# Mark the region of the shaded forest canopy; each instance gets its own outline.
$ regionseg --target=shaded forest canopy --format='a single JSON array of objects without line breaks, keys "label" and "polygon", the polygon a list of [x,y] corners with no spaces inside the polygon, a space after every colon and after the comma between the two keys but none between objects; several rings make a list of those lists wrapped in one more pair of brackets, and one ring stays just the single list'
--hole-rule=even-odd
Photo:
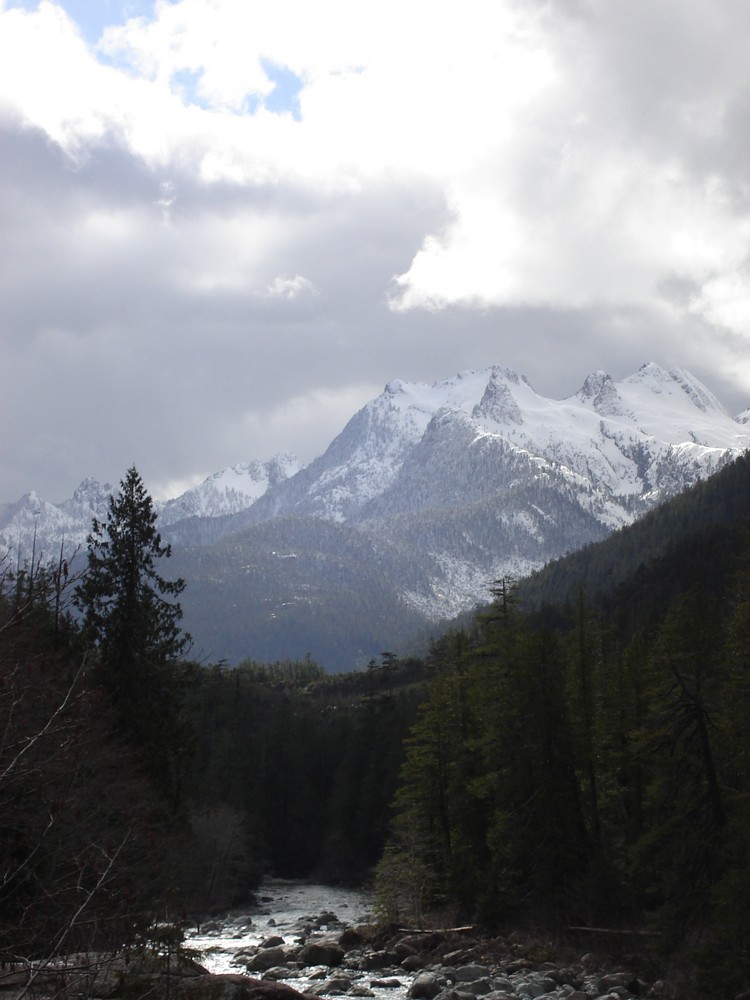
[{"label": "shaded forest canopy", "polygon": [[[498,580],[490,604],[434,642],[428,656],[403,659],[386,650],[361,672],[331,675],[310,659],[264,664],[248,661],[233,669],[192,664],[175,608],[181,582],[162,578],[169,553],[157,537],[148,497],[133,469],[110,516],[138,527],[140,552],[150,553],[142,602],[114,607],[110,601],[112,532],[92,533],[95,558],[83,580],[69,580],[65,565],[4,567],[0,597],[0,817],[5,873],[0,891],[0,957],[39,956],[145,940],[166,913],[207,913],[247,901],[263,872],[353,882],[374,878],[381,918],[420,921],[436,910],[489,927],[623,926],[658,931],[664,958],[680,956],[697,996],[720,997],[750,984],[746,929],[750,922],[750,461],[746,456],[631,527],[566,558],[520,584]],[[78,625],[67,612],[73,590],[88,612]],[[127,574],[117,585],[131,599]]]}]

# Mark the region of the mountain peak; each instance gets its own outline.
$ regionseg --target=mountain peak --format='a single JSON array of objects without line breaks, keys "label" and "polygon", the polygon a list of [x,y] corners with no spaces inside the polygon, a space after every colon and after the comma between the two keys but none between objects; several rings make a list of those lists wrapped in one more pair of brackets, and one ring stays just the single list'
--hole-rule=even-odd
[{"label": "mountain peak", "polygon": [[473,416],[479,420],[490,420],[500,425],[509,424],[521,425],[524,421],[521,410],[510,387],[520,385],[522,381],[528,386],[525,379],[521,380],[514,370],[494,366],[490,371],[490,375],[482,397],[478,404],[474,407]]},{"label": "mountain peak", "polygon": [[167,525],[189,517],[215,517],[236,514],[249,508],[273,486],[277,485],[296,473],[302,468],[295,456],[289,453],[281,453],[264,463],[256,460],[231,466],[209,476],[201,483],[175,498],[162,503],[159,510],[160,524]]},{"label": "mountain peak", "polygon": [[722,414],[727,414],[726,409],[709,389],[692,374],[681,368],[671,369],[669,374],[698,409],[706,412],[712,410]]},{"label": "mountain peak", "polygon": [[103,484],[96,479],[91,477],[83,479],[73,493],[72,500],[76,503],[91,506],[109,498],[113,491],[111,485],[107,483]]},{"label": "mountain peak", "polygon": [[384,389],[384,394],[394,396],[404,392],[405,388],[405,383],[399,379],[391,379],[386,385]]},{"label": "mountain peak", "polygon": [[681,367],[667,369],[654,362],[650,362],[641,366],[635,374],[623,381],[631,385],[640,385],[656,395],[673,394],[676,389],[680,389],[695,407],[703,412],[714,411],[726,416],[727,412],[712,392],[696,377]]},{"label": "mountain peak", "polygon": [[598,370],[587,377],[575,398],[585,405],[590,404],[596,413],[602,416],[615,418],[625,416],[625,410],[616,385],[609,374],[602,370]]},{"label": "mountain peak", "polygon": [[583,399],[594,399],[602,390],[604,386],[612,383],[611,376],[606,372],[602,370],[599,370],[587,376],[579,393],[579,397]]}]

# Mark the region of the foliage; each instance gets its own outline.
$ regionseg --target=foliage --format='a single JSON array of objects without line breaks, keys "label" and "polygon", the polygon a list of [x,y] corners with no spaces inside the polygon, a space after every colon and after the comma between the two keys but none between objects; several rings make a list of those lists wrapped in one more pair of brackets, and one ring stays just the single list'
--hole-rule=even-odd
[{"label": "foliage", "polygon": [[[49,956],[63,949],[102,947],[157,926],[158,907],[178,881],[199,912],[244,901],[265,868],[282,875],[361,881],[376,867],[376,896],[382,918],[422,922],[431,908],[488,924],[647,926],[658,933],[664,952],[690,958],[696,996],[732,996],[750,983],[746,932],[750,908],[750,549],[744,510],[750,464],[743,459],[674,505],[674,526],[665,507],[640,536],[615,536],[612,553],[604,546],[551,571],[564,605],[541,611],[513,581],[498,581],[489,607],[434,643],[426,663],[383,652],[362,671],[330,677],[309,657],[264,665],[250,660],[235,669],[197,667],[190,687],[182,660],[188,641],[179,629],[180,580],[166,581],[156,567],[170,553],[157,532],[153,507],[135,469],[130,469],[105,523],[93,525],[87,576],[74,582],[62,562],[0,571],[0,826],[5,874],[0,888],[0,957]],[[74,585],[83,615],[81,635],[66,610],[66,595]],[[178,835],[172,819],[190,815],[192,838]],[[195,734],[192,758],[186,757],[188,709]],[[188,803],[177,794],[187,764]],[[620,555],[628,565],[603,584]],[[583,565],[592,590],[575,579]]]},{"label": "foliage", "polygon": [[[555,925],[645,925],[658,932],[663,954],[687,956],[697,994],[708,997],[728,996],[750,983],[750,958],[745,945],[750,879],[750,550],[745,509],[750,461],[745,458],[674,506],[675,525],[665,508],[645,530],[654,543],[652,565],[631,563],[632,570],[591,604],[575,580],[583,564],[602,572],[627,549],[621,536],[589,553],[549,570],[566,605],[526,611],[530,590],[502,581],[494,590],[494,601],[463,630],[435,643],[429,693],[407,740],[391,835],[378,868],[378,895],[384,914],[411,908],[415,917],[431,906],[496,925],[527,920]],[[659,549],[656,534],[667,523],[672,543]],[[698,530],[703,514],[710,527]]]},{"label": "foliage", "polygon": [[67,595],[73,580],[54,566],[33,565],[0,574],[0,842],[3,862],[0,883],[0,957],[1,961],[36,960],[38,969],[55,956],[78,950],[110,950],[128,941],[137,928],[145,926],[165,891],[164,846],[159,800],[138,772],[133,754],[116,735],[109,698],[96,681],[67,613]]},{"label": "foliage", "polygon": [[374,670],[327,676],[312,660],[290,661],[266,666],[250,661],[234,669],[218,667],[200,669],[191,697],[197,738],[190,779],[193,812],[198,815],[232,808],[241,820],[248,863],[287,877],[315,875],[336,881],[355,881],[365,877],[380,855],[386,838],[389,810],[403,757],[402,742],[412,721],[421,692],[422,667],[413,661],[402,662],[388,654]]},{"label": "foliage", "polygon": [[88,565],[75,591],[75,601],[82,614],[83,639],[94,649],[96,674],[112,700],[124,738],[138,750],[144,769],[159,783],[163,793],[175,800],[179,793],[183,759],[190,735],[181,709],[187,675],[181,660],[190,644],[190,638],[180,630],[181,606],[174,599],[185,589],[183,580],[168,581],[158,573],[157,562],[172,555],[169,545],[163,545],[156,524],[157,513],[136,469],[132,466],[121,483],[119,493],[111,496],[107,520],[102,523],[95,519],[88,541]]}]

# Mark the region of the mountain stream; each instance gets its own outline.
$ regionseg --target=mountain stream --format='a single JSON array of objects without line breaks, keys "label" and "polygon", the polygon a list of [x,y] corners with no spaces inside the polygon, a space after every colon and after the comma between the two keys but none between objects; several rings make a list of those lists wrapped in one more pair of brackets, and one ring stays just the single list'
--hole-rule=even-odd
[{"label": "mountain stream", "polygon": [[[371,920],[372,896],[363,891],[281,879],[267,879],[257,892],[257,904],[245,910],[237,910],[207,921],[187,936],[186,945],[199,951],[201,964],[214,974],[245,972],[257,978],[263,977],[264,972],[248,970],[248,963],[260,948],[272,938],[282,938],[285,945],[298,945],[305,939],[323,938],[336,939],[345,925],[356,926]],[[337,973],[336,969],[313,966],[297,969],[291,964],[266,972],[267,977],[281,980],[300,992],[311,992]],[[405,995],[414,975],[408,973],[399,975],[400,988],[393,985],[381,987],[371,985],[377,974],[349,969],[347,974],[352,981],[368,988],[370,995],[397,1000]]]}]

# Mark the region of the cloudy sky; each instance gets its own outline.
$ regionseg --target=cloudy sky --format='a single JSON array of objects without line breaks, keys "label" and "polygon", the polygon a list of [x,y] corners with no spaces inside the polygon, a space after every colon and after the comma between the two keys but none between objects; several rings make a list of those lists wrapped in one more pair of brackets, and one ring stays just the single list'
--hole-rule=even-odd
[{"label": "cloudy sky", "polygon": [[735,413],[750,405],[750,4],[741,0],[307,0],[0,0],[0,363],[0,502],[34,489],[52,501],[65,499],[85,475],[116,483],[135,462],[154,496],[170,496],[224,466],[289,450],[306,462],[321,452],[350,416],[392,378],[431,381],[499,363],[525,374],[539,393],[560,398],[576,392],[587,373],[601,368],[620,379],[648,360],[689,368]]}]

